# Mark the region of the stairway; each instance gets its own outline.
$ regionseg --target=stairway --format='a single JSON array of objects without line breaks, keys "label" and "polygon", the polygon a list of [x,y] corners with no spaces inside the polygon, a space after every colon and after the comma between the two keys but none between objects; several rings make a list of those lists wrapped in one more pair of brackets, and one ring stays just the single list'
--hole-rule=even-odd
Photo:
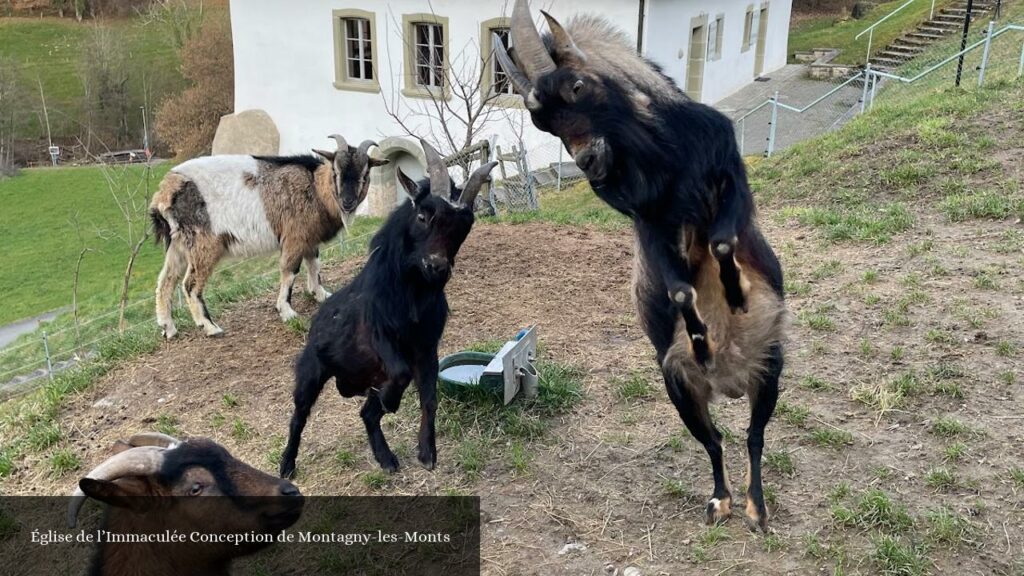
[{"label": "stairway", "polygon": [[[907,33],[870,57],[871,68],[888,73],[913,59],[923,52],[933,43],[949,36],[961,33],[967,11],[967,1],[961,0],[946,7],[939,9],[932,19],[921,24],[912,32]],[[971,12],[971,27],[973,31],[978,26],[984,26],[987,22],[987,16],[995,10],[995,0],[975,0]]]}]

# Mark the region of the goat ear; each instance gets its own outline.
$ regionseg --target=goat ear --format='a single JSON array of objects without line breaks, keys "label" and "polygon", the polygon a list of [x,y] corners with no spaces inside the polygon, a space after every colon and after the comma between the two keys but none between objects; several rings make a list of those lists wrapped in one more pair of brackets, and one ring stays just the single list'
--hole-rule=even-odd
[{"label": "goat ear", "polygon": [[140,477],[128,477],[112,481],[100,480],[89,478],[81,478],[78,485],[87,496],[108,504],[112,506],[137,510],[144,510],[150,508],[154,499],[145,497],[154,495],[148,481]]},{"label": "goat ear", "polygon": [[383,160],[370,157],[369,160],[369,165],[371,168],[376,167],[387,165],[390,161],[387,159],[383,159]]},{"label": "goat ear", "polygon": [[333,162],[335,158],[336,154],[334,151],[327,151],[316,149],[312,149],[313,152],[331,162]]},{"label": "goat ear", "polygon": [[403,171],[400,167],[396,169],[396,174],[407,194],[414,199],[413,202],[416,203],[416,199],[419,194],[419,189],[417,184],[403,172]]}]

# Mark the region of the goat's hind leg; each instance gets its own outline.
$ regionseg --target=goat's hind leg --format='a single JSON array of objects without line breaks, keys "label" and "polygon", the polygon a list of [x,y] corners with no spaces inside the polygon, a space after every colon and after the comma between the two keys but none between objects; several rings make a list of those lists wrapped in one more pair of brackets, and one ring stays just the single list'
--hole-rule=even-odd
[{"label": "goat's hind leg", "polygon": [[748,430],[747,444],[748,448],[748,464],[746,482],[746,515],[748,524],[753,530],[758,528],[767,532],[769,515],[764,500],[762,481],[761,461],[764,442],[764,431],[774,412],[779,394],[779,379],[783,366],[783,352],[781,344],[772,345],[766,364],[766,368],[757,385],[749,391],[751,410],[751,421]]},{"label": "goat's hind leg", "polygon": [[164,338],[171,339],[178,333],[172,317],[173,297],[176,284],[186,270],[187,264],[184,249],[178,241],[172,240],[166,251],[164,264],[158,278],[155,300],[157,323],[161,327]]},{"label": "goat's hind leg", "polygon": [[202,327],[207,336],[217,336],[223,333],[222,329],[213,322],[203,296],[203,291],[207,283],[224,251],[223,244],[215,238],[203,238],[197,237],[196,245],[188,254],[189,265],[183,283],[190,310],[196,325]]},{"label": "goat's hind leg", "polygon": [[280,468],[280,474],[282,478],[290,478],[294,477],[296,459],[301,440],[301,436],[313,406],[318,398],[326,382],[331,376],[322,364],[313,349],[307,346],[301,355],[296,365],[296,384],[293,392],[294,410],[290,423],[288,442],[282,454]]},{"label": "goat's hind leg", "polygon": [[731,514],[731,489],[724,463],[721,434],[713,424],[708,407],[709,391],[700,395],[690,385],[669,356],[663,364],[663,375],[665,379],[667,391],[681,418],[695,439],[703,445],[711,461],[714,484],[714,488],[705,510],[705,519],[708,524],[720,523],[728,519]]}]

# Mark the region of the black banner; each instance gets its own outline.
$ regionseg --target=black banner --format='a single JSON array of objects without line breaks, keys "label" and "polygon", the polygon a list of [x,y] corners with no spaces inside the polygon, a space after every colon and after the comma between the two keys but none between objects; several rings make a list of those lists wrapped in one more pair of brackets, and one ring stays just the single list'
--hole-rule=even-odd
[{"label": "black banner", "polygon": [[399,574],[467,576],[480,574],[480,518],[478,497],[324,497],[233,498],[204,496],[192,498],[126,498],[109,505],[88,499],[75,518],[76,526],[69,529],[69,497],[0,497],[0,573],[4,575],[88,575],[91,567],[103,569],[96,574],[137,574],[156,575],[223,574],[262,576],[291,575],[395,575]]}]

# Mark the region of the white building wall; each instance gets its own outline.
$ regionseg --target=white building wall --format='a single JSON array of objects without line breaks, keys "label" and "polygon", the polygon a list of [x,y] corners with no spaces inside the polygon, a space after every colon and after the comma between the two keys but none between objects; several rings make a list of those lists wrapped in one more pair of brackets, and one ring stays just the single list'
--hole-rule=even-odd
[{"label": "white building wall", "polygon": [[[328,134],[339,132],[350,142],[401,135],[405,133],[388,114],[383,98],[397,99],[404,84],[402,74],[403,40],[401,36],[402,14],[431,13],[448,18],[453,70],[462,66],[455,59],[460,53],[471,61],[479,58],[481,22],[511,13],[511,1],[501,0],[304,0],[300,3],[277,0],[230,0],[235,62],[235,110],[263,109],[272,117],[280,132],[280,154],[308,152],[311,147],[329,147]],[[376,13],[377,61],[381,94],[340,90],[334,87],[335,73],[332,10],[349,8],[371,11]],[[638,26],[639,0],[534,0],[534,9],[544,8],[562,19],[582,11],[600,12],[635,38]],[[523,137],[528,149],[538,146],[552,147],[557,161],[553,138],[534,129],[526,117]],[[502,119],[490,122],[484,136],[497,135],[506,149],[515,132],[501,113]],[[510,108],[510,116],[521,119],[524,113]],[[414,107],[428,101],[407,99]],[[421,125],[417,129],[429,134],[429,128]],[[424,120],[410,120],[414,126]]]},{"label": "white building wall", "polygon": [[[721,58],[713,61],[705,60],[701,102],[714,103],[732,94],[754,80],[756,46],[743,50],[745,17],[748,5],[756,10],[767,3],[762,0],[647,0],[648,5],[646,18],[644,50],[645,56],[662,66],[681,88],[685,89],[692,18],[706,15],[711,22],[719,14],[724,15]],[[763,75],[786,65],[791,0],[773,0],[767,2],[768,16]]]},{"label": "white building wall", "polygon": [[[429,118],[409,113],[430,105],[430,100],[402,97],[405,46],[401,31],[403,14],[431,13],[448,18],[449,56],[452,71],[468,66],[470,75],[479,62],[481,22],[511,13],[512,0],[303,0],[299,3],[282,0],[230,0],[235,66],[235,110],[262,109],[268,113],[280,132],[280,154],[307,153],[312,147],[333,147],[326,135],[340,132],[350,143],[405,135],[405,131],[387,112],[397,101],[410,129],[425,136],[438,131]],[[762,0],[532,0],[533,10],[546,9],[564,22],[574,13],[597,12],[618,25],[635,44],[642,3],[645,8],[643,53],[662,66],[684,89],[691,19],[704,11],[710,17],[725,12],[722,59],[705,63],[702,101],[712,103],[734,92],[753,80],[755,48],[740,52],[747,5],[762,6]],[[375,13],[376,63],[380,94],[335,88],[334,10],[357,9]],[[535,129],[521,108],[502,108],[480,134],[507,151],[521,132],[532,169],[560,160],[570,160],[558,140]],[[764,73],[785,65],[791,0],[770,0]],[[395,198],[397,185],[384,172],[375,187],[383,189],[381,198]],[[399,159],[412,176],[418,175],[410,156]]]}]

